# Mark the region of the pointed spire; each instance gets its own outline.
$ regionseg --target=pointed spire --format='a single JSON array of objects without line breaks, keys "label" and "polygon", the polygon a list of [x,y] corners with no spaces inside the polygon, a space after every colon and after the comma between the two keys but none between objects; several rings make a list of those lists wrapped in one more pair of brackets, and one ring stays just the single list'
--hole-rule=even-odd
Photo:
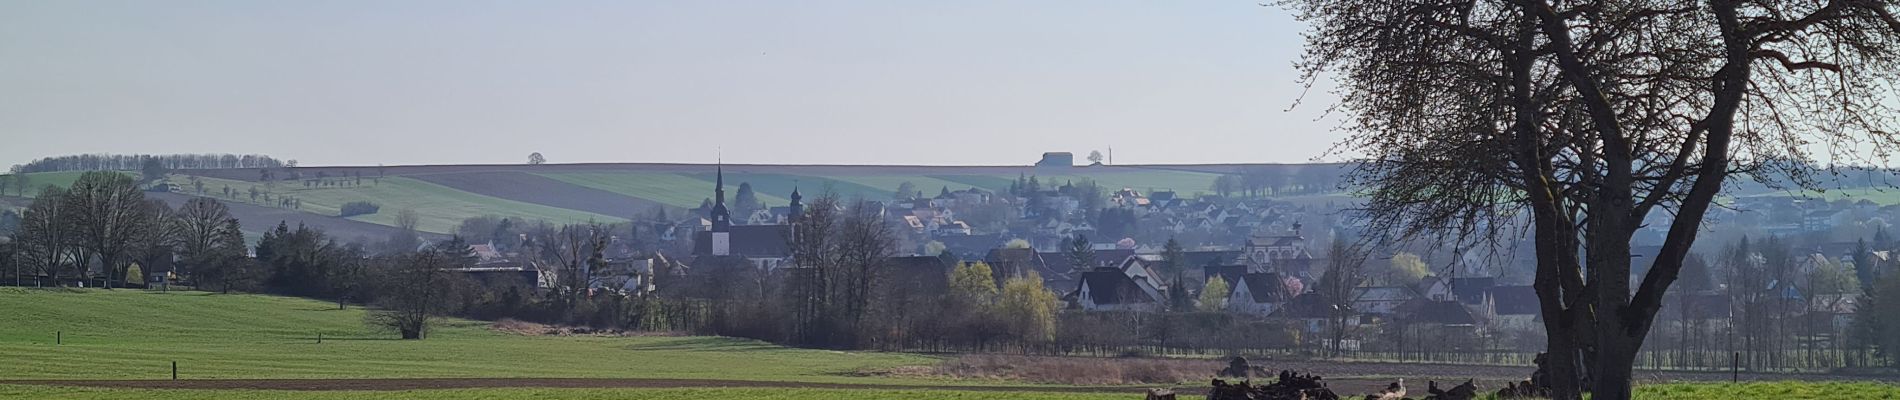
[{"label": "pointed spire", "polygon": [[713,228],[713,232],[725,232],[730,225],[730,214],[725,204],[725,194],[723,186],[723,162],[722,157],[716,165],[716,174],[715,201],[711,213]]},{"label": "pointed spire", "polygon": [[725,198],[723,180],[723,165],[721,160],[720,164],[716,164],[716,186],[715,190],[716,198],[716,204],[723,205]]}]

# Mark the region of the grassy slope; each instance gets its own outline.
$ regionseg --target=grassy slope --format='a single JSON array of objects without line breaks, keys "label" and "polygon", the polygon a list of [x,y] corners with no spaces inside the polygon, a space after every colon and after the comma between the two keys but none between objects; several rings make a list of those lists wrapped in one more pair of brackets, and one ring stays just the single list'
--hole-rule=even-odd
[{"label": "grassy slope", "polygon": [[[572,184],[650,200],[671,206],[686,208],[698,207],[701,201],[711,197],[713,184],[709,181],[679,174],[655,172],[586,172],[582,173],[544,173],[540,175]],[[736,183],[729,190],[736,191]],[[777,197],[765,197],[772,200]]]},{"label": "grassy slope", "polygon": [[[410,178],[386,177],[377,185],[366,179],[362,187],[307,188],[297,182],[279,182],[269,190],[280,195],[288,195],[303,201],[302,211],[331,216],[338,215],[342,204],[354,201],[369,201],[381,205],[381,213],[351,217],[355,220],[393,226],[398,212],[404,209],[413,209],[422,217],[418,230],[437,233],[453,233],[455,226],[465,219],[485,215],[495,215],[556,223],[601,222],[620,222],[624,218],[484,196]],[[248,190],[255,185],[261,190],[267,189],[260,183],[212,178],[199,178],[204,181],[207,193],[220,193],[226,185],[241,193],[238,198],[248,200]],[[185,178],[175,177],[171,180],[187,188],[191,185]]]},{"label": "grassy slope", "polygon": [[[390,336],[366,330],[361,309],[335,310],[334,305],[311,300],[257,295],[217,295],[198,292],[163,293],[127,290],[56,291],[0,287],[0,361],[0,376],[12,379],[159,379],[168,377],[170,362],[178,361],[183,378],[390,378],[413,377],[535,377],[729,379],[775,381],[903,383],[901,379],[845,376],[847,372],[933,363],[933,358],[903,354],[839,352],[791,349],[738,339],[699,337],[528,337],[493,332],[480,322],[452,321],[422,341],[385,340]],[[64,331],[64,345],[53,345],[55,331]],[[327,336],[323,344],[313,343],[317,332]]]},{"label": "grassy slope", "polygon": [[[64,188],[70,187],[85,171],[67,171],[65,172],[51,172],[31,173],[23,174],[29,179],[29,186],[24,197],[35,197],[42,188],[50,185]],[[17,196],[10,180],[5,182],[8,186],[4,191],[10,196]],[[7,179],[12,179],[10,174]]]},{"label": "grassy slope", "polygon": [[1784,191],[1756,194],[1744,197],[1789,197],[1823,199],[1830,201],[1845,199],[1852,201],[1867,200],[1883,205],[1900,204],[1900,189],[1890,188],[1851,188],[1847,189],[1831,189],[1824,192],[1813,191],[1793,192]]},{"label": "grassy slope", "polygon": [[[392,226],[397,209],[412,208],[422,214],[421,231],[448,233],[463,219],[487,214],[563,223],[591,221],[622,221],[625,216],[611,216],[496,198],[474,191],[464,191],[405,177],[393,176],[382,179],[381,184],[355,187],[304,188],[299,182],[279,182],[270,191],[303,199],[305,212],[334,216],[344,202],[366,200],[382,204],[384,212],[351,219]],[[880,173],[868,168],[862,173],[848,173],[835,176],[777,173],[769,169],[727,171],[728,196],[735,196],[739,183],[751,183],[759,199],[768,206],[784,206],[793,187],[811,197],[828,188],[845,198],[860,197],[872,200],[888,200],[899,185],[908,181],[929,197],[946,187],[955,190],[976,187],[1000,191],[1020,176],[1014,173],[984,174],[952,174]],[[577,172],[541,172],[536,174],[566,183],[648,200],[675,207],[693,208],[712,195],[713,172],[606,171]],[[1076,168],[1038,176],[1047,186],[1092,178],[1106,189],[1175,190],[1187,195],[1204,192],[1218,174],[1175,170],[1126,168]],[[248,181],[202,178],[208,192],[218,193],[226,185],[242,193],[262,184]],[[171,181],[187,188],[192,187],[185,177],[174,177]]]}]

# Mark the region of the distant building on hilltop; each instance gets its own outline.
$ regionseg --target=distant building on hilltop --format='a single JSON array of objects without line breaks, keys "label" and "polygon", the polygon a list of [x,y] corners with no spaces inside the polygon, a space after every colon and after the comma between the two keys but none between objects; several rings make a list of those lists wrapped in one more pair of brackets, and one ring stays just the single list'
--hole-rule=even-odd
[{"label": "distant building on hilltop", "polygon": [[1074,157],[1072,153],[1068,152],[1047,152],[1042,155],[1042,159],[1035,164],[1036,167],[1074,167]]}]

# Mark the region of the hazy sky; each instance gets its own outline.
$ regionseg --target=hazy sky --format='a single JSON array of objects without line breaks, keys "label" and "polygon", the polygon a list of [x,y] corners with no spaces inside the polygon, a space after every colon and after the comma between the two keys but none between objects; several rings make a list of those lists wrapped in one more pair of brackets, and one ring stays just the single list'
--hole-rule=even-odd
[{"label": "hazy sky", "polygon": [[180,1],[0,0],[0,166],[48,155],[80,153],[265,153],[310,164],[520,163],[537,150],[554,162],[712,162],[722,148],[727,163],[1029,164],[1043,151],[1086,151],[1114,147],[1117,163],[1300,162],[1321,155],[1337,137],[1335,119],[1317,120],[1332,98],[1317,87],[1300,108],[1286,112],[1302,92],[1292,65],[1301,50],[1300,26],[1283,10],[1248,1],[260,1]]}]

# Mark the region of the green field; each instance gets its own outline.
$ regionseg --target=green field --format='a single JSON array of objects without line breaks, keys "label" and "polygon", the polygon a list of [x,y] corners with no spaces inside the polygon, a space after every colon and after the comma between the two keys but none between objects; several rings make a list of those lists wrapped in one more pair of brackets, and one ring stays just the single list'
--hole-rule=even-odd
[{"label": "green field", "polygon": [[1832,201],[1844,199],[1852,201],[1868,200],[1881,205],[1887,205],[1900,204],[1900,188],[1850,188],[1846,189],[1831,189],[1824,192],[1815,191],[1793,192],[1773,192],[1751,195],[1745,197],[1788,197],[1822,199]]},{"label": "green field", "polygon": [[[666,400],[679,399],[848,400],[873,399],[962,400],[1005,398],[1035,400],[1139,399],[1136,393],[1090,393],[996,392],[942,390],[873,390],[762,388],[642,389],[549,389],[525,388],[380,391],[304,391],[69,388],[50,386],[0,385],[0,398],[66,399],[75,400],[142,399],[166,400],[185,399],[414,399],[430,400],[497,399],[534,399],[551,400],[616,398]],[[1807,400],[1843,400],[1900,399],[1900,386],[1872,383],[1767,382],[1736,385],[1722,384],[1664,384],[1638,387],[1635,394],[1637,399],[1656,400],[1802,399]],[[1200,398],[1192,393],[1183,393],[1182,399]],[[1494,399],[1487,395],[1480,399]]]},{"label": "green field", "polygon": [[[853,376],[853,372],[935,363],[935,358],[905,354],[844,352],[792,349],[749,340],[705,337],[558,337],[522,336],[491,331],[484,322],[452,321],[420,341],[401,341],[365,328],[361,309],[336,310],[334,304],[311,300],[258,295],[221,295],[196,292],[0,289],[0,361],[0,376],[9,379],[156,379],[169,377],[170,362],[177,361],[183,378],[353,378],[522,377],[722,379],[813,382],[905,383],[901,380]],[[63,335],[63,345],[54,345],[55,335]],[[326,337],[321,345],[314,340],[319,332]]]},{"label": "green field", "polygon": [[[711,198],[713,183],[680,174],[653,172],[600,172],[598,173],[543,173],[538,175],[580,186],[602,190],[628,196],[641,198],[680,208],[697,208],[702,200]],[[770,194],[761,193],[762,200],[769,202],[782,199]],[[736,191],[736,182],[730,189]]]},{"label": "green field", "polygon": [[79,400],[138,399],[166,400],[189,399],[368,399],[417,399],[421,400],[512,399],[562,400],[599,399],[696,400],[709,399],[808,400],[862,400],[885,399],[938,400],[975,400],[1004,398],[1030,400],[1101,400],[1138,398],[1139,394],[1088,394],[1021,392],[996,393],[992,392],[942,390],[878,390],[750,388],[664,389],[473,389],[385,391],[336,391],[314,392],[303,391],[213,390],[137,390],[0,385],[0,398],[69,399]]},{"label": "green field", "polygon": [[[452,234],[456,226],[467,218],[489,215],[544,221],[559,224],[589,222],[624,222],[625,218],[485,196],[415,179],[402,177],[387,177],[376,183],[366,179],[364,186],[308,188],[297,182],[280,182],[270,185],[247,181],[202,178],[206,192],[215,196],[222,193],[222,188],[228,186],[239,193],[238,199],[249,201],[248,191],[251,187],[303,200],[301,211],[322,215],[337,216],[343,204],[354,201],[367,201],[381,205],[381,211],[375,214],[356,216],[350,219],[393,226],[400,210],[412,209],[420,216],[419,231]],[[192,186],[188,178],[175,176],[169,180],[190,191]]]},{"label": "green field", "polygon": [[[49,185],[63,188],[70,187],[85,171],[67,171],[65,172],[51,172],[29,173],[23,175],[27,177],[29,184],[26,191],[26,195],[20,197],[36,197],[41,189]],[[14,190],[11,180],[12,175],[5,175],[7,187],[4,192],[9,196],[20,196]]]},{"label": "green field", "polygon": [[[749,340],[708,337],[669,337],[523,336],[498,332],[478,321],[451,320],[423,341],[402,341],[364,327],[362,309],[336,310],[332,303],[287,297],[173,292],[0,288],[0,375],[1,380],[167,380],[174,360],[184,381],[211,379],[575,378],[630,379],[675,379],[758,382],[765,385],[829,384],[910,385],[923,388],[711,388],[588,389],[568,388],[408,389],[387,391],[296,391],[236,389],[126,389],[0,384],[0,398],[69,399],[257,399],[261,398],[566,399],[627,398],[658,399],[739,398],[748,399],[968,399],[1013,398],[1061,400],[1134,398],[1138,393],[1052,393],[1053,387],[994,381],[961,381],[926,376],[866,374],[895,368],[933,365],[938,358],[910,354],[792,349]],[[1900,388],[1884,384],[1775,382],[1742,384],[1669,384],[1640,386],[1638,398],[1678,400],[1749,398],[1850,399],[1900,399]],[[970,386],[1012,387],[1008,392],[972,391]]]}]

